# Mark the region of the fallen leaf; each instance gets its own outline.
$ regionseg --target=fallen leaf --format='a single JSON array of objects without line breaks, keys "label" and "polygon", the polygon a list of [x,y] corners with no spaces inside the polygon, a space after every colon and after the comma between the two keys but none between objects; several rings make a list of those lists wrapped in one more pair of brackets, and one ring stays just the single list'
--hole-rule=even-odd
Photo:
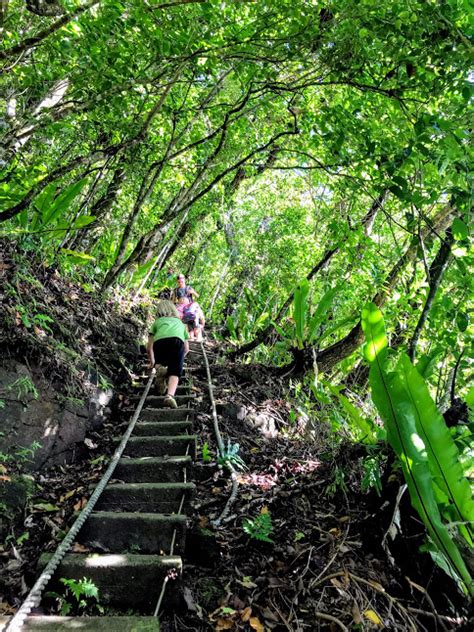
[{"label": "fallen leaf", "polygon": [[354,600],[352,608],[352,613],[354,624],[358,625],[362,624],[362,619],[359,607],[356,601]]},{"label": "fallen leaf", "polygon": [[257,632],[264,632],[264,627],[263,625],[258,618],[259,617],[251,617],[249,621],[250,626]]},{"label": "fallen leaf", "polygon": [[78,501],[73,507],[75,511],[78,511],[84,508],[84,507],[87,503],[87,499],[84,497]]},{"label": "fallen leaf", "polygon": [[75,494],[83,489],[83,487],[80,487],[73,490],[71,490],[62,496],[60,497],[59,501],[62,502],[69,499],[70,498]]},{"label": "fallen leaf", "polygon": [[32,505],[32,509],[36,511],[53,512],[58,511],[61,509],[60,508],[50,503],[35,503],[37,504]]},{"label": "fallen leaf", "polygon": [[251,616],[252,610],[250,606],[247,606],[241,613],[241,618],[243,622],[247,622],[250,618]]},{"label": "fallen leaf", "polygon": [[204,516],[199,516],[199,520],[198,520],[200,528],[205,528],[209,524],[209,520],[208,517]]},{"label": "fallen leaf", "polygon": [[330,580],[334,587],[335,586],[337,588],[342,589],[344,588],[343,584],[337,579],[335,578],[333,578]]},{"label": "fallen leaf", "polygon": [[222,630],[230,630],[234,627],[234,623],[232,620],[226,619],[218,619],[216,623],[216,627],[215,628],[216,632],[220,632]]},{"label": "fallen leaf", "polygon": [[197,608],[195,603],[193,597],[191,590],[189,588],[185,587],[183,592],[183,596],[189,611],[196,612]]},{"label": "fallen leaf", "polygon": [[372,610],[365,610],[363,614],[368,620],[377,625],[383,625],[383,624],[381,620],[376,613]]},{"label": "fallen leaf", "polygon": [[91,550],[89,548],[77,542],[71,547],[71,550],[76,553],[87,553]]},{"label": "fallen leaf", "polygon": [[237,582],[241,585],[246,588],[257,588],[257,584],[256,584],[252,581],[250,576],[244,576],[241,580],[237,580]]},{"label": "fallen leaf", "polygon": [[15,608],[14,608],[7,603],[3,601],[0,601],[0,613],[6,615],[13,615],[15,612]]}]

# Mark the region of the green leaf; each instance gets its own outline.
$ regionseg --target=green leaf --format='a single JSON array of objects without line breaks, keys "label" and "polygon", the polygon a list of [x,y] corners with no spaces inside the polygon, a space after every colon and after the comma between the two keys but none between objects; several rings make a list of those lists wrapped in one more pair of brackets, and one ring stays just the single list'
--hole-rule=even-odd
[{"label": "green leaf", "polygon": [[353,325],[359,320],[356,315],[352,315],[337,321],[329,326],[325,327],[318,342],[320,342],[325,339],[330,335],[347,326],[348,325]]},{"label": "green leaf", "polygon": [[339,392],[339,388],[327,383],[326,385],[328,389],[338,400],[343,409],[348,416],[352,426],[356,428],[359,432],[358,440],[374,444],[378,441],[378,430],[371,421],[362,416],[359,411],[346,396]]},{"label": "green leaf", "polygon": [[45,187],[39,194],[35,199],[34,205],[37,210],[33,218],[31,226],[31,230],[37,230],[40,218],[44,216],[47,212],[47,209],[51,207],[57,190],[57,184],[54,182]]},{"label": "green leaf", "polygon": [[42,223],[45,226],[57,220],[63,211],[67,211],[74,200],[81,192],[87,182],[87,178],[84,178],[67,186],[57,198],[48,206],[43,206]]},{"label": "green leaf", "polygon": [[334,297],[338,291],[340,286],[336,285],[335,287],[328,290],[323,296],[319,302],[317,307],[308,324],[308,341],[312,342],[318,328],[326,317]]},{"label": "green leaf", "polygon": [[452,225],[452,229],[453,235],[456,240],[462,240],[467,239],[469,235],[469,231],[467,226],[460,218],[455,218]]},{"label": "green leaf", "polygon": [[456,314],[456,323],[458,328],[460,332],[465,332],[469,325],[469,316],[466,312],[462,311],[461,311]]},{"label": "green leaf", "polygon": [[366,338],[366,342],[364,346],[364,356],[369,363],[377,362],[382,363],[386,359],[388,343],[382,313],[373,303],[369,303],[364,308],[362,312],[362,328]]},{"label": "green leaf", "polygon": [[416,368],[419,374],[426,380],[432,373],[436,365],[437,360],[443,350],[441,347],[435,347],[433,350],[426,354],[420,356],[416,365]]},{"label": "green leaf", "polygon": [[467,402],[468,407],[474,410],[474,386],[471,386],[465,398],[466,404]]},{"label": "green leaf", "polygon": [[33,509],[37,511],[48,512],[53,512],[60,511],[60,508],[50,503],[40,503],[42,502],[32,505]]},{"label": "green leaf", "polygon": [[202,449],[202,459],[204,463],[209,462],[212,460],[211,457],[208,442],[205,442]]},{"label": "green leaf", "polygon": [[85,253],[67,249],[63,248],[62,247],[61,252],[69,258],[67,259],[73,263],[80,264],[86,264],[96,259],[94,257]]},{"label": "green leaf", "polygon": [[237,339],[238,338],[236,328],[234,322],[234,321],[231,316],[229,316],[226,321],[226,325],[228,330],[229,330],[230,335],[235,339]]},{"label": "green leaf", "polygon": [[290,338],[290,337],[287,331],[286,331],[275,322],[273,320],[272,323],[271,323],[275,330],[283,339],[287,339]]},{"label": "green leaf", "polygon": [[408,191],[404,189],[401,189],[399,186],[395,185],[390,185],[389,189],[396,197],[402,201],[409,201],[410,199],[410,195]]},{"label": "green leaf", "polygon": [[370,363],[369,379],[371,387],[373,400],[385,424],[388,439],[400,460],[413,505],[423,521],[431,538],[439,551],[446,561],[451,576],[462,581],[467,592],[474,594],[472,580],[459,550],[442,521],[435,495],[432,475],[428,461],[428,453],[417,427],[417,411],[413,404],[412,398],[399,374],[395,372],[389,372],[386,365],[387,351],[387,341],[382,314],[374,304],[369,304],[364,309],[362,315],[362,325],[367,341],[364,351],[366,357]]},{"label": "green leaf", "polygon": [[294,299],[293,317],[294,317],[296,329],[296,337],[300,347],[302,347],[305,339],[305,326],[308,309],[308,304],[307,299],[309,291],[309,283],[307,279],[304,279],[298,286],[295,292]]},{"label": "green leaf", "polygon": [[397,367],[415,412],[415,421],[418,432],[426,448],[428,456],[428,461],[434,482],[441,490],[448,501],[451,520],[458,523],[466,523],[460,529],[463,535],[467,539],[469,546],[473,546],[474,506],[469,483],[465,477],[460,462],[460,455],[447,426],[431,397],[425,382],[411,362],[406,354],[402,354]]},{"label": "green leaf", "polygon": [[78,229],[86,226],[90,224],[96,220],[96,216],[82,215],[84,216],[81,216],[76,220],[75,221],[71,227],[73,229]]}]

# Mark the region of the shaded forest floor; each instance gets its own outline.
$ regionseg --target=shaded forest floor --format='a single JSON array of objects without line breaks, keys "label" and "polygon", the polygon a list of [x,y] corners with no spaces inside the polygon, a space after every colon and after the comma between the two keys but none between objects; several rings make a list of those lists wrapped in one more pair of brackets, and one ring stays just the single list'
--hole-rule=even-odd
[{"label": "shaded forest floor", "polygon": [[[194,472],[197,488],[192,523],[189,528],[182,583],[174,588],[174,606],[161,618],[164,632],[191,630],[287,631],[364,629],[419,630],[471,630],[465,603],[452,584],[419,549],[423,542],[423,529],[404,494],[399,505],[401,534],[392,539],[387,535],[394,513],[401,482],[398,473],[385,466],[382,495],[360,489],[367,455],[364,447],[337,439],[316,419],[301,419],[293,414],[287,384],[263,367],[230,363],[224,360],[215,342],[209,342],[211,369],[221,434],[236,445],[247,467],[238,474],[239,486],[235,500],[216,528],[214,521],[222,515],[232,489],[228,473],[218,462],[206,377],[203,367],[192,374],[198,409],[195,430],[199,437],[199,456]],[[13,614],[35,578],[37,559],[43,551],[53,551],[100,478],[113,447],[113,440],[126,426],[136,375],[142,372],[144,357],[139,355],[136,341],[146,326],[146,309],[122,317],[119,302],[102,302],[77,285],[64,281],[57,272],[40,267],[11,283],[16,264],[10,253],[3,253],[1,273],[22,297],[32,291],[37,305],[47,305],[55,320],[47,331],[38,321],[27,328],[13,293],[4,293],[1,342],[4,350],[37,363],[77,394],[81,391],[81,374],[77,364],[52,351],[51,339],[61,340],[80,357],[93,356],[116,390],[109,420],[98,430],[91,429],[74,462],[30,473],[35,486],[19,518],[8,525],[9,536],[0,548],[1,614]],[[252,538],[243,528],[245,518],[271,526],[268,542]],[[20,467],[11,462],[0,474],[7,479]]]},{"label": "shaded forest floor", "polygon": [[[424,540],[423,527],[412,510],[407,494],[396,500],[402,482],[399,474],[386,465],[382,495],[360,489],[367,452],[363,446],[331,438],[331,432],[308,419],[293,418],[287,385],[262,367],[232,364],[216,356],[211,369],[221,434],[238,445],[247,468],[238,475],[239,491],[227,514],[225,508],[232,490],[228,473],[215,462],[217,449],[209,408],[205,370],[192,375],[202,394],[196,430],[202,444],[208,445],[212,462],[197,465],[198,491],[195,508],[193,537],[189,539],[182,594],[182,608],[162,621],[165,632],[176,630],[291,630],[384,629],[399,630],[470,629],[469,615],[461,596],[426,554],[418,552]],[[257,520],[264,514],[271,515],[270,543],[250,537],[242,527],[246,519]],[[387,534],[398,506],[399,529],[392,527],[394,540]],[[223,516],[217,528],[213,522]]]}]

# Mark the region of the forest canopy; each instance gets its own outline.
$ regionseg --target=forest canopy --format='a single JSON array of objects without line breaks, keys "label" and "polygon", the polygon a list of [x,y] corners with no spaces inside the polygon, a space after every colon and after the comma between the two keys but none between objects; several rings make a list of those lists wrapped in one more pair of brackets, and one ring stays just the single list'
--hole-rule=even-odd
[{"label": "forest canopy", "polygon": [[416,325],[421,306],[439,280],[433,270],[436,254],[450,260],[444,287],[421,324],[438,332],[437,343],[459,353],[468,324],[468,213],[471,191],[468,136],[472,83],[468,26],[469,2],[362,2],[199,2],[39,2],[2,3],[3,46],[1,51],[3,107],[1,163],[1,234],[16,239],[24,250],[40,248],[46,261],[59,263],[105,291],[112,286],[155,291],[168,283],[170,271],[185,270],[201,287],[203,304],[217,322],[226,319],[236,342],[262,342],[275,332],[272,322],[285,316],[297,283],[308,277],[315,304],[332,288],[329,317],[318,332],[319,348],[340,341],[343,346],[319,358],[329,368],[352,353],[361,341],[360,310],[368,298],[385,307],[387,317],[407,343],[412,336],[412,357],[422,329]]}]

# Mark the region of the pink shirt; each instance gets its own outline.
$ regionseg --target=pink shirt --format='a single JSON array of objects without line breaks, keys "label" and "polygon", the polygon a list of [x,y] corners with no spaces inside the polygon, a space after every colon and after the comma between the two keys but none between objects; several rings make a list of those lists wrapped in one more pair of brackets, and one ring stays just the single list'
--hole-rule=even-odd
[{"label": "pink shirt", "polygon": [[184,310],[187,306],[189,304],[185,303],[181,303],[183,304],[177,304],[176,306],[180,319],[184,318],[183,317]]}]

